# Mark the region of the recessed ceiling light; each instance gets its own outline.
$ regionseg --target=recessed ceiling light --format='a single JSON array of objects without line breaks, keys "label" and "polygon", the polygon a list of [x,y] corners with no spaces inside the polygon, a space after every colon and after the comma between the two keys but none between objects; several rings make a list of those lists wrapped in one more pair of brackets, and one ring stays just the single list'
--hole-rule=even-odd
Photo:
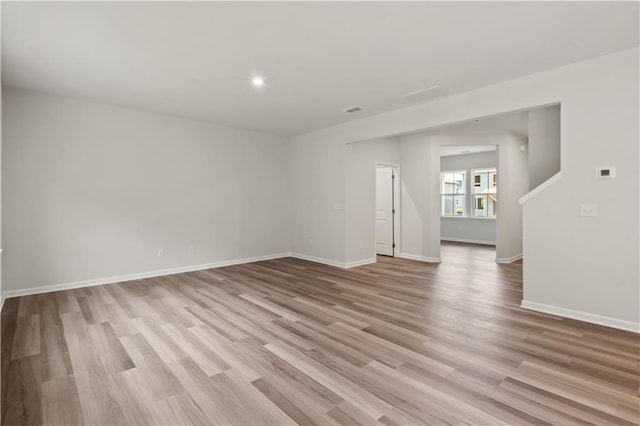
[{"label": "recessed ceiling light", "polygon": [[260,87],[264,86],[265,82],[263,78],[264,77],[256,76],[251,79],[251,82],[254,87]]},{"label": "recessed ceiling light", "polygon": [[474,122],[476,123],[478,123],[482,120],[478,119],[475,119]]}]

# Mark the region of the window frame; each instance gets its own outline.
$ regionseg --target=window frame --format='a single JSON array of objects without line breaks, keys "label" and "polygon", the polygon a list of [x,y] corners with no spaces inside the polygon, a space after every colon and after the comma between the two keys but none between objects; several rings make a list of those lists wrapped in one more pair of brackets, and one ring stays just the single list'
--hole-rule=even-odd
[{"label": "window frame", "polygon": [[[477,219],[486,220],[484,219],[497,220],[497,198],[499,190],[499,186],[497,182],[498,166],[492,166],[490,167],[484,167],[472,168],[464,170],[440,170],[440,177],[439,187],[440,195],[440,218],[456,218]],[[484,194],[472,192],[476,186],[475,179],[475,174],[482,171],[489,173],[493,173],[494,178],[488,178],[488,183],[492,185],[495,181],[495,192],[490,194]],[[459,173],[464,175],[463,182],[463,193],[447,192],[442,192],[444,176],[447,173],[454,174]],[[443,201],[446,196],[450,197],[463,196],[464,202],[463,211],[463,215],[445,215],[443,212]],[[484,195],[484,199],[486,199],[487,209],[490,195],[494,195],[496,197],[493,216],[475,216],[476,195]]]},{"label": "window frame", "polygon": [[[472,208],[468,217],[476,219],[490,219],[495,220],[497,217],[497,204],[498,206],[497,198],[499,193],[497,180],[498,170],[497,166],[491,167],[483,167],[470,169],[469,174],[470,178],[473,183],[473,188],[481,187],[481,177],[479,186],[475,184],[475,178],[477,173],[488,173],[487,180],[488,188],[495,187],[495,192],[483,194],[482,193],[470,192],[471,203]],[[489,206],[489,201],[491,194],[496,197],[495,201],[494,214],[491,216],[476,216],[476,196],[483,196],[486,206],[484,210],[486,210],[488,214]],[[490,177],[492,173],[494,177]]]},{"label": "window frame", "polygon": [[[439,184],[440,192],[440,217],[449,218],[467,218],[468,217],[468,182],[469,170],[444,170],[440,172],[440,180]],[[444,214],[444,197],[457,197],[462,196],[464,201],[462,215],[454,215],[456,214],[448,215]],[[444,174],[451,174],[454,176],[457,174],[463,174],[463,179],[462,192],[443,192]]]}]

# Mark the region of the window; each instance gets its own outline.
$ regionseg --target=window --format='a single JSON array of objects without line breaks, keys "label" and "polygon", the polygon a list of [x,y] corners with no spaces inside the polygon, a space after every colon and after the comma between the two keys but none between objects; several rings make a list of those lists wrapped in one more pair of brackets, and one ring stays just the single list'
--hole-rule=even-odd
[{"label": "window", "polygon": [[497,205],[497,171],[495,168],[489,169],[472,170],[474,184],[473,189],[473,217],[496,217]]},{"label": "window", "polygon": [[466,215],[466,193],[465,189],[466,185],[466,171],[447,171],[441,173],[441,215],[452,217]]},{"label": "window", "polygon": [[[497,172],[496,168],[486,168],[486,169],[447,171],[441,172],[441,186],[440,190],[441,198],[441,216],[446,217],[472,217],[495,218],[497,211]],[[468,194],[466,189],[467,181],[471,188]]]}]

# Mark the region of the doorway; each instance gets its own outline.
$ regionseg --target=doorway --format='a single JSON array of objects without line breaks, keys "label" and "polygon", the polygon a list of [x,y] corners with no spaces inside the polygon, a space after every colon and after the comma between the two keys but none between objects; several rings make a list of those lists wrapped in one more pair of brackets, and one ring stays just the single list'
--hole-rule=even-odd
[{"label": "doorway", "polygon": [[496,145],[440,145],[440,212],[441,258],[451,251],[442,249],[462,244],[467,245],[471,244],[484,246],[485,251],[493,251],[493,259],[495,260],[497,240],[496,236],[498,192],[498,149]]},{"label": "doorway", "polygon": [[375,245],[376,255],[395,256],[399,253],[397,241],[399,236],[399,189],[398,166],[394,165],[376,164],[376,181],[375,224]]}]

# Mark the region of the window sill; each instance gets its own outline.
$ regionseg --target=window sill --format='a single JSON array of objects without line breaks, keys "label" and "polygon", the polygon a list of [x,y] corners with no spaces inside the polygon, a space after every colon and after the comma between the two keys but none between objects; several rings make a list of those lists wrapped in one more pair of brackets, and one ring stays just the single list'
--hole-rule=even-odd
[{"label": "window sill", "polygon": [[441,219],[470,219],[489,220],[496,220],[496,217],[484,217],[464,216],[441,216]]}]

